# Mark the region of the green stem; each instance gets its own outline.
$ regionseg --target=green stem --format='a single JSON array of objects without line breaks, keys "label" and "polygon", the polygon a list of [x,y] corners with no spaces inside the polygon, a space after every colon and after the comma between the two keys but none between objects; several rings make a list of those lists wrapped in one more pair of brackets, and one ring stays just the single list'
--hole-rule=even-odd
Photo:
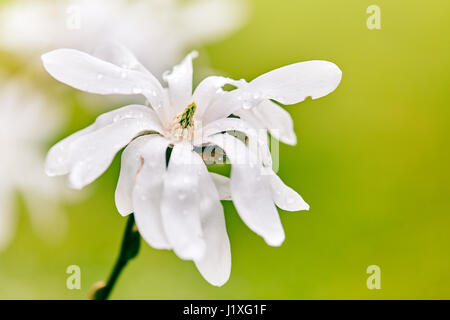
[{"label": "green stem", "polygon": [[107,300],[111,293],[121,273],[131,259],[135,258],[139,252],[140,244],[140,233],[136,230],[135,225],[134,215],[130,214],[126,225],[119,255],[106,285],[95,292],[93,296],[93,300]]}]

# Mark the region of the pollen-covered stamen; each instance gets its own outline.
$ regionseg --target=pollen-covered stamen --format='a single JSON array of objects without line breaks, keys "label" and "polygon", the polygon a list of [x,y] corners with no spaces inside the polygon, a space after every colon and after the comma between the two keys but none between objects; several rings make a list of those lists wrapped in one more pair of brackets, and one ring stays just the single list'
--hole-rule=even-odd
[{"label": "pollen-covered stamen", "polygon": [[196,106],[195,102],[192,102],[184,111],[179,121],[180,126],[184,129],[189,128],[187,127],[193,126],[193,117],[196,110]]},{"label": "pollen-covered stamen", "polygon": [[196,106],[195,102],[190,103],[182,113],[175,117],[171,130],[172,136],[177,140],[191,140],[193,139],[195,123],[193,118],[196,110]]}]

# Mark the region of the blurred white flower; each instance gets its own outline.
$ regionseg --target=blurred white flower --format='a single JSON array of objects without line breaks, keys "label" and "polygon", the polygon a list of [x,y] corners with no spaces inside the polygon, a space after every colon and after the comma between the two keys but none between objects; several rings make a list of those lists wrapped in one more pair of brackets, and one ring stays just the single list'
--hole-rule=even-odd
[{"label": "blurred white flower", "polygon": [[69,47],[93,53],[102,42],[118,42],[131,49],[150,71],[158,77],[166,70],[182,58],[187,49],[218,40],[240,27],[246,16],[246,0],[137,0],[133,1],[123,0],[20,0],[5,4],[0,14],[0,46],[21,54],[40,54],[56,48]]},{"label": "blurred white flower", "polygon": [[46,99],[38,93],[23,79],[16,78],[0,81],[0,145],[2,152],[0,160],[0,250],[5,249],[13,238],[16,229],[17,211],[15,207],[17,192],[23,197],[29,213],[32,226],[37,233],[49,241],[59,241],[64,234],[66,224],[65,215],[61,212],[58,202],[60,197],[61,181],[48,178],[44,172],[44,155],[45,145],[62,123],[62,115],[49,108]]},{"label": "blurred white flower", "polygon": [[[116,205],[122,216],[134,212],[137,225],[144,239],[152,246],[159,249],[173,249],[180,258],[194,261],[202,275],[213,285],[223,285],[229,277],[231,265],[230,248],[220,199],[231,199],[244,222],[270,245],[279,246],[284,240],[284,233],[275,204],[282,209],[291,211],[306,210],[310,208],[295,191],[288,187],[272,172],[266,137],[260,139],[254,128],[241,119],[228,117],[237,110],[273,99],[286,103],[293,103],[303,100],[306,95],[322,96],[336,87],[340,79],[340,70],[333,63],[321,61],[294,64],[270,72],[248,83],[217,76],[205,78],[192,94],[192,60],[197,53],[191,53],[164,78],[169,88],[164,88],[154,76],[142,66],[134,56],[121,46],[117,51],[121,64],[114,64],[73,49],[58,49],[42,56],[44,67],[54,78],[77,89],[98,94],[143,94],[151,106],[131,105],[103,114],[91,125],[56,144],[47,154],[46,173],[53,176],[68,174],[71,186],[81,188],[95,180],[107,169],[117,152],[123,148],[121,171],[116,191]],[[232,163],[231,179],[209,173],[198,150],[206,146],[218,146]],[[314,79],[314,71],[324,79],[302,89],[305,79]],[[248,139],[248,145],[228,133],[232,131],[244,132]],[[229,92],[222,89],[227,83],[240,88]],[[170,159],[166,169],[166,156],[171,149]],[[262,153],[256,152],[251,145],[256,145]],[[304,74],[306,63],[309,74]]]}]

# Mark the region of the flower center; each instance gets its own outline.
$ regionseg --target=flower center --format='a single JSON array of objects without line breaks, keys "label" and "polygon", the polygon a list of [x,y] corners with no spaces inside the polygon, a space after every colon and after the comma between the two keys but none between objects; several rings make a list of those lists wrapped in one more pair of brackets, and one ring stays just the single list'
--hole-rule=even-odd
[{"label": "flower center", "polygon": [[181,117],[179,121],[180,126],[184,129],[186,129],[189,127],[193,126],[194,120],[193,122],[193,117],[196,110],[196,106],[195,102],[192,102],[184,111],[181,115]]},{"label": "flower center", "polygon": [[187,106],[183,112],[175,117],[172,126],[171,131],[172,137],[176,140],[189,140],[189,141],[193,139],[194,131],[195,126],[193,118],[196,110],[196,106],[195,102],[193,102]]}]

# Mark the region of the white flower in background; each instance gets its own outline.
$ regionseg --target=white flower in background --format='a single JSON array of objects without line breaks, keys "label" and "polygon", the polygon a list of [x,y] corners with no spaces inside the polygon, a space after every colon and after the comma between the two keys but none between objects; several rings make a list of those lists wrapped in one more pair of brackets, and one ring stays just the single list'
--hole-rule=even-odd
[{"label": "white flower in background", "polygon": [[68,47],[94,53],[99,45],[106,41],[121,43],[133,51],[152,73],[159,77],[165,69],[166,70],[181,59],[188,48],[219,40],[241,26],[246,15],[246,0],[137,0],[131,1],[121,0],[20,0],[5,4],[0,9],[0,47],[22,54],[40,54],[57,48]]},{"label": "white flower in background", "polygon": [[[44,67],[54,78],[75,88],[96,94],[143,94],[151,106],[131,105],[103,114],[91,125],[56,144],[49,152],[45,171],[51,176],[68,174],[71,186],[81,188],[95,180],[107,169],[117,152],[123,148],[121,171],[116,191],[116,205],[122,216],[134,212],[137,226],[142,236],[152,247],[160,249],[173,249],[180,258],[194,261],[204,278],[214,285],[223,285],[229,277],[231,266],[230,246],[225,226],[224,214],[220,199],[231,199],[244,222],[270,245],[279,246],[284,240],[284,231],[275,205],[288,211],[309,210],[308,206],[296,192],[284,184],[271,168],[266,136],[260,138],[252,127],[241,119],[228,117],[236,110],[273,99],[286,103],[301,101],[307,96],[319,97],[329,93],[337,87],[341,77],[340,69],[330,62],[318,61],[294,64],[268,73],[249,83],[216,76],[205,78],[192,94],[192,63],[195,53],[191,53],[169,73],[165,73],[166,88],[127,51],[122,46],[120,59],[133,68],[125,68],[73,49],[58,49],[42,56]],[[205,146],[219,146],[232,163],[231,179],[209,172],[198,150]],[[248,138],[248,145],[227,132],[242,131]],[[304,78],[314,80],[314,86],[301,87]],[[222,89],[227,83],[240,88],[229,92]],[[166,168],[166,156],[171,149],[170,159]],[[250,145],[256,145],[261,152],[251,149]]]},{"label": "white flower in background", "polygon": [[37,233],[49,241],[58,241],[64,234],[66,223],[65,216],[59,207],[57,199],[61,197],[61,181],[48,178],[43,171],[45,143],[53,136],[61,123],[61,114],[58,114],[48,106],[48,102],[31,87],[25,80],[18,78],[0,81],[0,145],[1,149],[0,166],[0,251],[6,248],[13,238],[16,229],[17,219],[17,209],[15,205],[18,193],[22,196],[30,216],[31,223]]}]

